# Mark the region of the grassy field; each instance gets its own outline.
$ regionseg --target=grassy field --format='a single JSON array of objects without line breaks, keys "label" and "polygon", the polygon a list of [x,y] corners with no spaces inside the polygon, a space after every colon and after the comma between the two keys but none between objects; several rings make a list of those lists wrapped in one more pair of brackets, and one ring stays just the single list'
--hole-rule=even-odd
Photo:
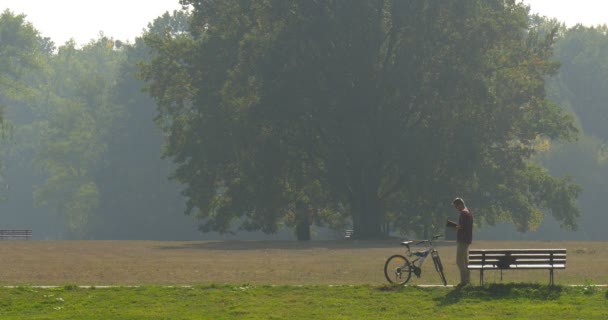
[{"label": "grassy field", "polygon": [[461,290],[438,288],[371,286],[256,286],[249,285],[225,286],[165,287],[149,286],[142,287],[80,288],[70,286],[52,289],[25,287],[0,289],[0,319],[223,319],[461,319],[606,319],[608,315],[608,295],[605,289],[581,287],[567,287],[525,284],[496,284],[484,287],[467,287]]},{"label": "grassy field", "polygon": [[[232,284],[248,283],[258,285],[381,285],[385,283],[383,268],[386,257],[403,251],[398,241],[382,242],[338,241],[301,243],[293,242],[212,242],[102,241],[0,241],[0,253],[3,263],[0,269],[0,285],[60,285],[72,284],[91,286],[114,285],[177,285]],[[580,284],[608,284],[608,242],[500,242],[480,241],[473,244],[472,248],[568,248],[567,269],[556,271],[555,280],[557,285]],[[548,283],[550,273],[545,270],[532,271],[505,271],[501,282],[499,272],[485,272],[485,283]],[[458,278],[455,263],[455,247],[453,243],[439,242],[439,249],[449,284],[457,284]],[[439,284],[440,280],[429,259],[423,267],[423,273],[420,279],[413,278],[410,284]],[[472,272],[472,280],[478,281],[478,272]]]},{"label": "grassy field", "polygon": [[[452,288],[395,287],[387,285],[383,275],[383,266],[387,256],[404,251],[397,241],[385,242],[340,241],[302,243],[290,242],[245,242],[69,241],[0,241],[0,256],[3,262],[0,274],[0,300],[0,319],[431,319],[608,319],[608,292],[606,288],[594,286],[607,284],[608,248],[603,242],[475,242],[473,248],[568,248],[567,270],[556,271],[556,287],[547,286],[548,271],[506,271],[501,282],[499,272],[486,272],[484,288],[475,285],[459,290]],[[441,242],[439,247],[449,284],[457,283],[457,272],[454,261],[455,247],[453,243]],[[423,267],[423,277],[410,281],[412,285],[439,284],[440,280],[430,261]]]}]

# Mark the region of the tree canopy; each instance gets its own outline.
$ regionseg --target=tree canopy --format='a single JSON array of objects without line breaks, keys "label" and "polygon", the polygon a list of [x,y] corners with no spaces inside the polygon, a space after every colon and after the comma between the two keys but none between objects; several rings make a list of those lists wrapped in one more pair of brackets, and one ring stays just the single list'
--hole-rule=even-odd
[{"label": "tree canopy", "polygon": [[48,39],[40,39],[38,32],[31,24],[26,22],[24,15],[16,15],[10,11],[6,10],[0,14],[0,110],[4,109],[9,101],[14,101],[27,98],[31,93],[31,89],[25,84],[25,79],[30,72],[41,67],[41,58],[44,48],[41,42],[48,43]]},{"label": "tree canopy", "polygon": [[[0,142],[0,167],[2,222],[3,227],[32,228],[39,237],[132,239],[137,238],[184,238],[198,234],[191,218],[182,216],[184,205],[177,185],[166,180],[172,163],[161,158],[162,133],[153,121],[155,115],[154,102],[141,89],[143,82],[135,77],[138,62],[147,59],[148,47],[139,39],[133,44],[120,42],[102,34],[81,47],[71,40],[57,48],[49,38],[42,38],[34,27],[25,21],[25,16],[6,11],[0,17],[0,106],[5,107],[2,114],[10,134]],[[180,12],[174,15],[166,14],[163,19],[151,23],[147,32],[152,33],[166,25],[184,24],[186,13]]]},{"label": "tree canopy", "polygon": [[158,123],[166,133],[166,154],[178,164],[173,178],[185,184],[189,211],[202,219],[204,229],[230,232],[235,226],[272,232],[291,219],[300,225],[349,218],[359,238],[376,238],[394,229],[414,233],[441,228],[452,198],[460,194],[475,204],[480,222],[513,221],[521,231],[536,228],[546,208],[566,227],[575,227],[579,213],[574,203],[581,190],[568,179],[553,178],[547,171],[529,161],[541,139],[573,139],[576,135],[572,117],[546,99],[545,79],[555,73],[559,65],[551,60],[555,31],[543,33],[530,23],[527,7],[514,1],[492,0],[443,1],[345,0],[311,1],[296,0],[244,1],[182,0],[193,8],[189,32],[145,36],[155,55],[142,69],[142,75],[159,107]]},{"label": "tree canopy", "polygon": [[554,143],[536,158],[556,175],[571,175],[583,190],[579,200],[580,209],[584,213],[578,223],[580,227],[577,236],[586,240],[601,239],[604,232],[603,227],[608,219],[602,209],[605,195],[608,191],[606,183],[607,175],[608,155],[606,143],[608,135],[605,124],[608,114],[607,96],[608,82],[608,38],[606,26],[593,26],[587,27],[580,25],[568,28],[553,21],[543,21],[544,25],[559,26],[559,37],[554,46],[554,59],[560,61],[561,65],[558,75],[548,80],[547,87],[548,97],[567,110],[576,114],[578,126],[581,132],[581,138],[575,143]]},{"label": "tree canopy", "polygon": [[[465,197],[484,238],[494,231],[511,239],[604,239],[602,206],[608,161],[605,94],[608,56],[606,26],[566,26],[558,21],[529,15],[526,7],[513,1],[455,1],[337,0],[309,1],[305,0],[181,1],[194,10],[166,13],[154,20],[134,43],[123,42],[102,34],[82,46],[71,41],[57,46],[48,38],[43,38],[25,16],[6,11],[0,15],[0,97],[2,136],[0,143],[0,208],[3,226],[32,227],[40,238],[166,239],[215,238],[215,233],[198,235],[194,219],[181,216],[184,210],[200,219],[201,230],[236,233],[243,229],[277,234],[271,237],[285,239],[290,228],[299,240],[334,237],[337,230],[354,227],[356,237],[371,238],[397,233],[422,237],[442,229],[446,218],[453,218],[450,203],[455,196]],[[255,238],[261,234],[241,233],[230,237]],[[334,230],[310,227],[314,224],[327,226]],[[164,141],[164,160],[159,153]],[[165,181],[169,171],[174,181]],[[134,78],[137,72],[146,82]],[[498,229],[484,227],[498,223]],[[537,229],[537,233],[516,234]]]}]

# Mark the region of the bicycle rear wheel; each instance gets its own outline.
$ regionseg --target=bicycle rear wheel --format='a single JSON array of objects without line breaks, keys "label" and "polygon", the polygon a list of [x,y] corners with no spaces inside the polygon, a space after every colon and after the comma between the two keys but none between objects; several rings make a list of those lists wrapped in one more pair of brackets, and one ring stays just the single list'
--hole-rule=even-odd
[{"label": "bicycle rear wheel", "polygon": [[436,253],[432,255],[432,256],[435,266],[435,267],[437,271],[440,275],[443,285],[446,286],[447,284],[447,282],[444,274],[443,269],[442,263],[438,254]]},{"label": "bicycle rear wheel", "polygon": [[400,255],[393,255],[387,259],[384,268],[384,273],[386,278],[389,283],[398,284],[402,285],[406,283],[410,280],[412,271],[411,265],[409,261],[404,256]]}]

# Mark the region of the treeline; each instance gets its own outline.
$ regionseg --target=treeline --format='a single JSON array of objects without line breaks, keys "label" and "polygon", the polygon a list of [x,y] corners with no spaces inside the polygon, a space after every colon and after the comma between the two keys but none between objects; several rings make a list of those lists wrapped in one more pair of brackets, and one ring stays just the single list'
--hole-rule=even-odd
[{"label": "treeline", "polygon": [[608,188],[602,181],[606,155],[601,117],[605,117],[606,68],[592,67],[607,59],[605,28],[565,27],[557,22],[530,16],[526,7],[513,1],[443,1],[331,0],[319,2],[293,0],[259,1],[181,1],[192,9],[161,16],[132,44],[102,36],[82,47],[70,42],[56,47],[52,40],[42,38],[24,16],[5,11],[0,18],[0,100],[3,116],[3,226],[20,227],[26,220],[52,238],[121,239],[125,238],[178,239],[196,237],[197,230],[223,232],[259,231],[270,234],[290,229],[300,241],[310,239],[312,225],[338,230],[352,226],[359,238],[375,238],[397,233],[422,237],[440,230],[452,212],[451,199],[460,195],[469,201],[480,227],[508,221],[519,232],[535,231],[547,215],[564,228],[584,230],[587,238],[602,238],[597,221],[607,222],[598,203]]},{"label": "treeline", "polygon": [[[156,113],[152,99],[142,92],[143,82],[136,78],[138,62],[147,59],[149,50],[140,38],[134,44],[125,44],[103,35],[80,48],[72,41],[56,47],[50,39],[40,37],[32,25],[26,22],[24,16],[5,11],[0,18],[0,102],[3,107],[3,126],[2,165],[3,186],[2,220],[0,224],[4,228],[33,228],[35,236],[42,238],[147,239],[182,239],[195,238],[198,233],[196,222],[183,214],[185,207],[179,184],[167,181],[172,167],[170,160],[161,159],[162,133],[154,123]],[[163,32],[167,26],[186,20],[186,14],[178,12],[173,15],[165,14],[150,25],[147,32]]]},{"label": "treeline", "polygon": [[605,123],[608,118],[608,29],[607,25],[590,27],[578,25],[568,29],[560,23],[559,28],[559,38],[555,46],[554,59],[561,62],[560,73],[547,82],[548,97],[576,116],[577,127],[581,130],[577,143],[554,143],[548,152],[542,153],[538,160],[557,175],[571,175],[583,189],[578,202],[579,207],[584,214],[580,218],[576,238],[587,240],[607,240],[605,227],[608,223],[608,215],[604,214],[603,203],[608,193],[608,128]]}]

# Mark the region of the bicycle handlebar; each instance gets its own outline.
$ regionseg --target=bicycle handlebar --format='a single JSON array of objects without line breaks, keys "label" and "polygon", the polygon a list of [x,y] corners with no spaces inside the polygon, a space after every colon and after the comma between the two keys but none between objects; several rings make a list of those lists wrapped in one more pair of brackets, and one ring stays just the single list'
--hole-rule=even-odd
[{"label": "bicycle handlebar", "polygon": [[415,244],[415,245],[419,245],[424,243],[429,242],[429,243],[433,241],[434,240],[436,240],[443,236],[443,234],[438,234],[434,235],[430,240],[422,240]]}]

